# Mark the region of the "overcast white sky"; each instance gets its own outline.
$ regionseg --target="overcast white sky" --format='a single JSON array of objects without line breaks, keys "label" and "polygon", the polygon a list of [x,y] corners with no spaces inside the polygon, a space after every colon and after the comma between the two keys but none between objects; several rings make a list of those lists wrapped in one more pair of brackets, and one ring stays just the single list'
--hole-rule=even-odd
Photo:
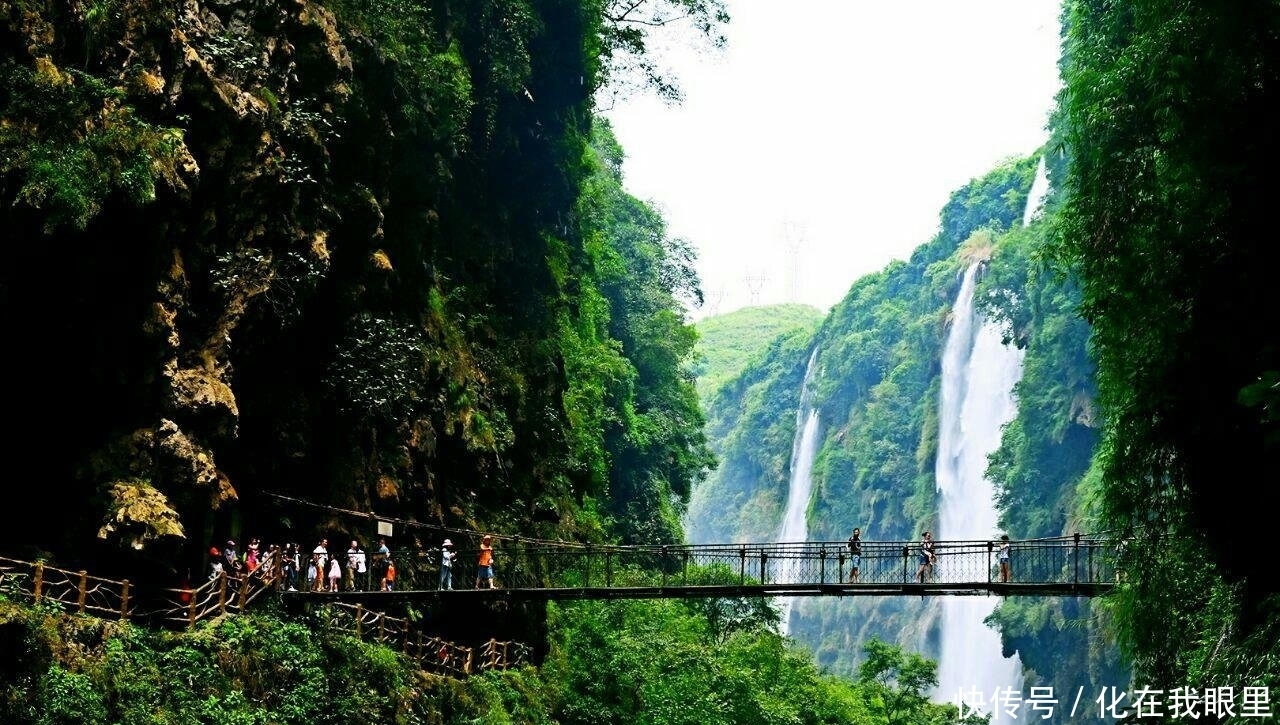
[{"label": "overcast white sky", "polygon": [[937,231],[939,211],[951,192],[1005,158],[1033,153],[1047,138],[1045,127],[1058,88],[1059,0],[727,0],[733,20],[727,29],[728,47],[718,55],[698,54],[681,45],[666,51],[687,99],[673,108],[652,97],[631,97],[606,112],[627,155],[623,168],[627,190],[655,205],[669,222],[671,234],[688,239],[697,250],[706,306],[695,317],[751,305],[753,280],[758,304],[799,301],[825,310],[842,298],[854,280],[905,257]]}]

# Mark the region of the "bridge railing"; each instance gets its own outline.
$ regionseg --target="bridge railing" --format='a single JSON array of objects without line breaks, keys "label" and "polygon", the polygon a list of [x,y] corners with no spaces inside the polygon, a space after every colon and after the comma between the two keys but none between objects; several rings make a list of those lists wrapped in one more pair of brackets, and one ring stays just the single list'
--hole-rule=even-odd
[{"label": "bridge railing", "polygon": [[[844,541],[751,544],[640,546],[525,545],[517,540],[494,550],[495,582],[500,589],[541,589],[641,587],[846,584],[852,582],[853,559]],[[1108,583],[1116,580],[1109,542],[1085,537],[1064,537],[1011,542],[1011,582],[1067,585]],[[980,585],[1000,582],[997,540],[936,541],[934,562],[923,571],[924,582]],[[923,560],[918,541],[862,542],[857,583],[888,585],[919,582]],[[420,591],[439,588],[439,561],[434,552],[393,551],[398,573],[395,589]],[[479,552],[461,549],[453,567],[453,589],[473,588]]]},{"label": "bridge railing", "polygon": [[224,571],[197,586],[161,589],[150,600],[152,607],[150,611],[144,613],[147,619],[160,622],[171,627],[192,627],[198,622],[221,615],[243,613],[252,603],[270,592],[277,591],[281,584],[280,569],[269,564],[248,572],[230,574]]},{"label": "bridge railing", "polygon": [[133,614],[134,606],[128,580],[115,580],[89,575],[84,571],[71,571],[49,566],[41,562],[28,562],[0,557],[0,591],[31,599],[36,603],[56,603],[66,610],[86,614],[127,619]]},{"label": "bridge railing", "polygon": [[394,617],[358,604],[334,602],[325,605],[320,611],[328,628],[344,632],[366,641],[381,643],[397,649],[416,661],[426,670],[442,674],[465,675],[489,669],[507,669],[529,662],[530,649],[522,643],[491,639],[474,648],[460,645],[437,637],[429,636],[414,628],[408,619]]},{"label": "bridge railing", "polygon": [[[42,562],[30,562],[0,557],[0,595],[61,606],[64,610],[98,617],[111,617],[187,628],[212,617],[245,613],[250,604],[268,592],[278,590],[282,582],[281,570],[269,562],[251,572],[235,575],[222,572],[199,586],[165,589],[156,597],[131,597],[129,580],[113,580],[49,566]],[[523,643],[490,639],[474,649],[429,635],[413,627],[408,619],[397,618],[359,604],[329,602],[319,609],[324,627],[397,648],[429,671],[450,675],[467,675],[487,669],[508,669],[530,662],[531,649]]]}]

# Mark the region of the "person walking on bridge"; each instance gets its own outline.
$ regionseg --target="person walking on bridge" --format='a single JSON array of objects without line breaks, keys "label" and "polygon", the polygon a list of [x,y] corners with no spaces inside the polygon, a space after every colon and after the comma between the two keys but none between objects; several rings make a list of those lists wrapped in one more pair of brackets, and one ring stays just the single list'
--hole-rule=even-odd
[{"label": "person walking on bridge", "polygon": [[484,588],[493,589],[494,585],[492,537],[487,534],[482,537],[479,554],[478,567],[475,588],[479,589]]},{"label": "person walking on bridge", "polygon": [[1004,534],[1000,538],[1001,541],[997,556],[999,564],[1000,580],[1003,584],[1011,582],[1011,545],[1008,535]]},{"label": "person walking on bridge", "polygon": [[345,577],[346,589],[354,591],[359,590],[364,582],[366,571],[366,554],[359,546],[358,541],[352,540],[347,551],[347,563],[344,571]]},{"label": "person walking on bridge", "polygon": [[850,557],[851,568],[850,575],[850,582],[855,583],[859,581],[862,546],[860,535],[860,528],[855,528],[848,541],[848,546]]},{"label": "person walking on bridge", "polygon": [[936,560],[936,556],[934,546],[934,542],[930,531],[925,530],[922,534],[922,539],[919,545],[920,564],[917,574],[918,581],[923,584],[927,579],[931,578]]},{"label": "person walking on bridge", "polygon": [[[328,588],[327,579],[327,570],[329,558],[329,553],[327,548],[328,542],[327,538],[322,538],[313,550],[312,555],[312,563],[316,571],[314,582],[311,583],[313,591],[324,591]],[[308,573],[310,576],[310,568]]]},{"label": "person walking on bridge", "polygon": [[442,543],[439,585],[439,590],[452,590],[452,564],[456,554],[453,548],[453,544],[450,539],[446,538]]}]

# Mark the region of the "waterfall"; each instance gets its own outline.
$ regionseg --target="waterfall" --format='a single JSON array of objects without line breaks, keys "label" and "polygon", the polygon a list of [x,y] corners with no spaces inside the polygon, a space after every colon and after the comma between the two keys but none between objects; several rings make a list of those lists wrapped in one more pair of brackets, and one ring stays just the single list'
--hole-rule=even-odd
[{"label": "waterfall", "polygon": [[1049,187],[1045,157],[1042,155],[1039,160],[1036,173],[1028,197],[1023,216],[1023,227],[1027,226],[1038,217],[1042,209],[1044,201],[1048,193]]},{"label": "waterfall", "polygon": [[[941,498],[939,529],[934,538],[944,540],[989,540],[999,536],[992,483],[985,476],[988,455],[999,446],[1002,426],[1017,413],[1011,390],[1021,375],[1022,351],[1003,345],[1000,327],[984,320],[975,310],[973,296],[978,263],[967,268],[953,311],[953,321],[942,359],[938,452],[935,473]],[[1020,659],[1002,657],[999,633],[983,623],[999,603],[997,597],[945,597],[941,603],[941,640],[936,699],[955,702],[959,692],[978,693],[985,704],[965,700],[990,712],[993,693],[1010,688],[1020,692],[1023,680]]]},{"label": "waterfall", "polygon": [[[819,420],[818,411],[812,407],[810,385],[818,353],[816,346],[809,357],[800,392],[800,402],[797,410],[796,429],[790,463],[790,476],[786,508],[776,542],[802,542],[807,540],[807,510],[812,487],[811,471],[819,438]],[[788,635],[794,598],[786,597],[780,600],[780,633],[784,636]],[[793,580],[784,563],[782,568],[775,570],[775,576],[787,577],[779,581]]]}]

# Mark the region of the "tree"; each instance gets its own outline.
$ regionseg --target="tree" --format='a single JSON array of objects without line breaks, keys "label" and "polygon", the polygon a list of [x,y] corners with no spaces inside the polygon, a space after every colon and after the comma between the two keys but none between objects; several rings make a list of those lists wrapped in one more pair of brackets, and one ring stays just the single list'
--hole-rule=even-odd
[{"label": "tree", "polygon": [[864,686],[870,709],[884,717],[888,725],[893,725],[919,722],[929,703],[926,692],[938,684],[937,663],[916,653],[906,653],[901,647],[873,638],[863,648],[865,659],[859,668],[859,683]]},{"label": "tree", "polygon": [[692,26],[696,38],[715,48],[722,48],[727,41],[719,28],[731,21],[723,0],[606,0],[602,41],[603,75],[604,84],[620,90],[633,85],[656,92],[663,99],[673,102],[683,99],[675,78],[649,52],[654,32],[681,26]]}]

